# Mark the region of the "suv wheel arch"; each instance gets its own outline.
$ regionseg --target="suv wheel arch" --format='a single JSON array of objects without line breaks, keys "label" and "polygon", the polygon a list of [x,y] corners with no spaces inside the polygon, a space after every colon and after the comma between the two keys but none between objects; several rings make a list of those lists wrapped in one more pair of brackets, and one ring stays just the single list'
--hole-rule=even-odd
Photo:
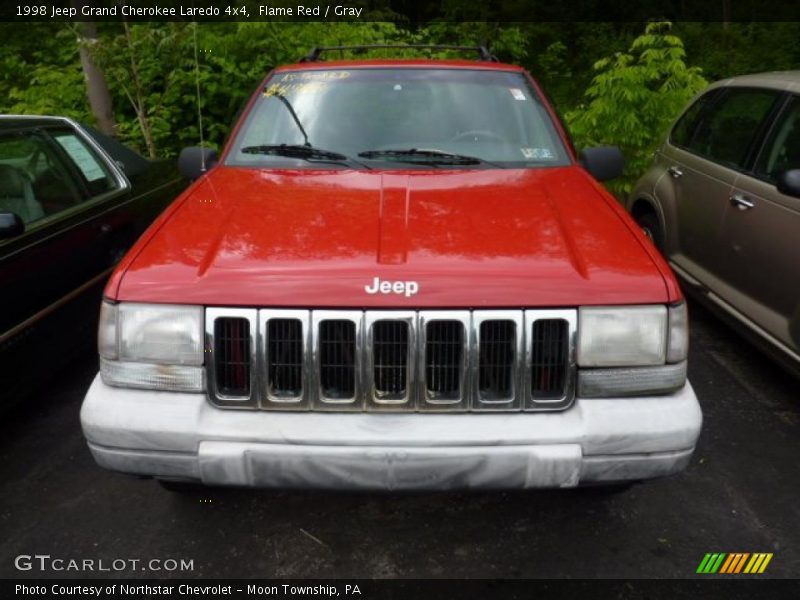
[{"label": "suv wheel arch", "polygon": [[662,220],[659,215],[658,211],[650,201],[641,197],[635,201],[631,208],[631,215],[636,222],[643,230],[645,234],[653,243],[660,252],[664,254],[665,233]]}]

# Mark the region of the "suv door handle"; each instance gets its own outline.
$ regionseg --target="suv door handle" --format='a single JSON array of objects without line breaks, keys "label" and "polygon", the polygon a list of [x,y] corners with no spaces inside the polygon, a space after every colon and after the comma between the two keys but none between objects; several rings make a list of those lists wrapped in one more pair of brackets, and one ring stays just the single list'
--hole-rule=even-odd
[{"label": "suv door handle", "polygon": [[667,170],[670,175],[675,179],[680,178],[683,174],[683,172],[676,166],[672,166],[667,169]]},{"label": "suv door handle", "polygon": [[754,208],[755,203],[742,194],[735,194],[730,197],[730,203],[738,209],[742,211],[748,210]]}]

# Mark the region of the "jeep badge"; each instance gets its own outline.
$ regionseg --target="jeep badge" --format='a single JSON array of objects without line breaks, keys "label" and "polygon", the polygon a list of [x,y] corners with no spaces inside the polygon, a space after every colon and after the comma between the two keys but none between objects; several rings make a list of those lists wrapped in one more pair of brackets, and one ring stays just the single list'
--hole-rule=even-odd
[{"label": "jeep badge", "polygon": [[372,284],[364,287],[365,292],[371,295],[378,293],[385,294],[393,293],[396,294],[402,294],[408,297],[415,295],[419,290],[419,284],[415,281],[389,281],[387,280],[381,281],[379,277],[374,277]]}]

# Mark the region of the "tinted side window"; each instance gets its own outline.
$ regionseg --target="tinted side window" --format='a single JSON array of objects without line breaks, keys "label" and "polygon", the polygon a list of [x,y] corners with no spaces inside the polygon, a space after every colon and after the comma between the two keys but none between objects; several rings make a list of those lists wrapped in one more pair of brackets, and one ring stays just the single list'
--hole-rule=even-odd
[{"label": "tinted side window", "polygon": [[775,181],[776,176],[785,171],[793,169],[800,169],[800,97],[794,95],[777,122],[764,146],[756,167],[756,175],[771,181]]},{"label": "tinted side window", "polygon": [[16,213],[27,225],[80,204],[81,196],[67,169],[46,139],[34,131],[8,135],[0,138],[0,210]]},{"label": "tinted side window", "polygon": [[670,142],[674,145],[684,147],[689,146],[701,115],[704,111],[713,101],[717,97],[719,90],[714,89],[697,99],[684,113],[675,125],[670,135]]},{"label": "tinted side window", "polygon": [[732,89],[702,117],[690,145],[689,149],[716,162],[733,167],[742,167],[747,157],[748,150],[760,126],[764,121],[779,95],[778,91],[749,89]]}]

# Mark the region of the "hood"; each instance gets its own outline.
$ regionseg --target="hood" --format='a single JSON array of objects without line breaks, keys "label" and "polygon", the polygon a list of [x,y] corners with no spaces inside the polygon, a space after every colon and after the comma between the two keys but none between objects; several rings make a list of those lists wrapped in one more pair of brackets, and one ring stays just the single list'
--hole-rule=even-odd
[{"label": "hood", "polygon": [[213,305],[285,307],[530,307],[669,302],[668,269],[646,249],[642,236],[609,197],[578,166],[546,169],[383,171],[324,170],[271,171],[218,166],[180,198],[135,247],[118,270],[116,296],[118,300]]}]

